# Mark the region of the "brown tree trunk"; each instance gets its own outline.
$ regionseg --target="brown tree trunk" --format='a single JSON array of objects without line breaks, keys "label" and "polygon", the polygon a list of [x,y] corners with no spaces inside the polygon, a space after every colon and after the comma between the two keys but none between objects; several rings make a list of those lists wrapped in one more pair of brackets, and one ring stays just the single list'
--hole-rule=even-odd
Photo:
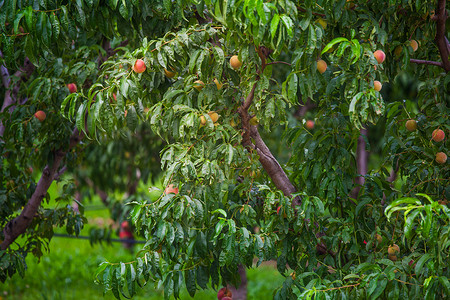
[{"label": "brown tree trunk", "polygon": [[43,170],[41,177],[32,196],[23,209],[19,216],[9,221],[3,229],[4,239],[0,246],[0,250],[6,250],[17,238],[19,236],[25,232],[32,222],[46,194],[58,171],[60,165],[69,150],[76,146],[82,138],[82,134],[76,129],[75,129],[70,139],[70,143],[68,149],[60,149],[55,152],[55,157],[52,163],[47,165]]}]

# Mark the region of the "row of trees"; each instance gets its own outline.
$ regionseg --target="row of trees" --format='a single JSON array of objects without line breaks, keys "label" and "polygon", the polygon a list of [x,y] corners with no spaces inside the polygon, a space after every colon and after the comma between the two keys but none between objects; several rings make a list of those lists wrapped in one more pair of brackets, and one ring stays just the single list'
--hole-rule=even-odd
[{"label": "row of trees", "polygon": [[[96,280],[118,298],[133,296],[138,287],[149,281],[164,289],[166,297],[178,296],[183,287],[193,296],[199,288],[238,287],[248,268],[268,260],[276,260],[278,270],[287,279],[273,294],[274,299],[412,297],[441,298],[449,293],[449,181],[448,148],[450,85],[448,6],[446,0],[404,1],[264,1],[260,0],[154,1],[117,0],[37,1],[0,1],[2,101],[0,134],[2,155],[0,197],[0,277],[3,281],[17,272],[24,276],[26,255],[41,256],[52,236],[54,226],[66,227],[69,233],[78,234],[85,223],[83,212],[66,205],[49,206],[48,188],[52,182],[67,174],[74,182],[63,187],[56,203],[80,202],[86,194],[98,193],[110,208],[116,221],[128,219],[147,242],[132,262],[103,262],[96,273]],[[157,201],[150,201],[147,194],[137,194],[136,184],[158,175],[161,166],[163,186],[177,186],[176,193],[162,192]],[[406,78],[413,78],[416,92],[411,95],[399,94],[394,85]],[[245,299],[245,289],[233,289],[233,299]],[[106,196],[120,191],[126,200]]]}]

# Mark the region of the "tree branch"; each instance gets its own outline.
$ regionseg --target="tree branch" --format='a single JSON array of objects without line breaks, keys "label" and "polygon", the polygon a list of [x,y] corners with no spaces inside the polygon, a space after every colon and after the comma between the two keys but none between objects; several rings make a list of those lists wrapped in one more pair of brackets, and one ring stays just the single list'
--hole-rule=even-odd
[{"label": "tree branch", "polygon": [[411,63],[421,64],[425,64],[438,66],[444,68],[443,63],[439,62],[425,60],[411,59],[410,60]]},{"label": "tree branch", "polygon": [[59,166],[67,153],[69,151],[78,144],[82,137],[82,134],[76,128],[71,135],[69,146],[67,150],[60,149],[55,152],[55,156],[52,164],[47,164],[43,171],[40,179],[33,194],[19,216],[9,221],[3,229],[4,236],[4,240],[0,245],[0,250],[6,250],[17,238],[17,237],[25,232],[32,222],[53,180],[58,171]]},{"label": "tree branch", "polygon": [[449,55],[448,42],[446,39],[446,20],[448,17],[446,7],[446,0],[438,0],[438,6],[436,10],[436,32],[435,41],[438,47],[442,61],[443,68],[447,73],[450,72],[450,66]]},{"label": "tree branch", "polygon": [[[259,160],[273,182],[277,188],[283,192],[286,196],[290,196],[297,191],[278,162],[264,142],[261,137],[256,126],[250,125],[250,117],[248,113],[248,110],[251,105],[254,98],[257,84],[259,79],[259,75],[264,71],[266,58],[270,55],[270,50],[262,46],[260,46],[257,50],[259,56],[261,60],[261,69],[258,71],[257,80],[254,84],[250,92],[241,106],[237,111],[240,115],[244,131],[242,144],[246,147],[256,150],[259,156]],[[300,203],[300,199],[293,200],[293,205],[297,205]],[[251,138],[255,141],[255,144],[252,143]]]},{"label": "tree branch", "polygon": [[366,146],[365,140],[363,136],[367,136],[367,129],[362,128],[360,131],[360,136],[358,137],[356,154],[357,172],[358,176],[354,179],[354,183],[358,185],[350,192],[350,198],[357,199],[359,192],[365,181],[364,175],[366,175],[368,170],[368,161],[369,153],[365,150]]},{"label": "tree branch", "polygon": [[[11,91],[10,85],[11,81],[11,77],[6,67],[2,65],[1,70],[2,82],[6,89],[4,100],[0,111],[3,112],[8,106],[11,113],[13,109],[12,105],[17,102],[17,96],[19,92],[20,82],[15,85]],[[12,75],[19,78],[24,77],[26,78],[30,76],[34,69],[34,65],[30,62],[28,58],[25,58],[23,67],[22,67]],[[5,129],[4,125],[2,121],[0,121],[0,141],[4,133]],[[1,51],[0,55],[2,55]]]},{"label": "tree branch", "polygon": [[254,140],[255,143],[254,146],[259,156],[259,160],[267,173],[272,180],[276,187],[280,190],[287,196],[291,196],[291,194],[296,192],[295,188],[280,165],[276,159],[272,154],[270,150],[262,139],[256,126],[251,126],[251,136]]},{"label": "tree branch", "polygon": [[273,62],[267,63],[266,66],[268,65],[279,64],[285,64],[291,66],[291,64],[283,61],[275,61]]}]

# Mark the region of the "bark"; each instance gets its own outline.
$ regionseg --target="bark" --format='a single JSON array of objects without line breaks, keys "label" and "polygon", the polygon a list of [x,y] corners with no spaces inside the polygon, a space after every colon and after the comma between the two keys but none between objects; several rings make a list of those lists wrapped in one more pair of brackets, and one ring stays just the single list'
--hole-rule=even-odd
[{"label": "bark", "polygon": [[259,80],[259,75],[263,72],[266,65],[266,60],[270,53],[272,52],[261,45],[258,50],[258,54],[261,59],[261,68],[258,70],[256,80],[247,96],[238,111],[240,115],[244,131],[243,136],[243,145],[251,150],[256,150],[259,156],[259,160],[263,167],[270,177],[275,186],[287,196],[290,196],[297,191],[278,162],[264,142],[259,133],[257,126],[250,125],[251,116],[249,115],[248,111],[253,101],[255,95],[255,91]]},{"label": "bark", "polygon": [[443,63],[439,62],[432,61],[426,60],[410,59],[411,64],[412,63],[419,64],[424,64],[433,65],[441,67],[443,67]]},{"label": "bark", "polygon": [[316,103],[313,102],[308,98],[306,102],[304,104],[302,100],[303,105],[299,107],[295,114],[296,116],[301,117],[303,118],[306,114],[309,111],[317,107]]},{"label": "bark", "polygon": [[40,206],[42,201],[46,194],[58,171],[59,167],[67,152],[77,145],[82,138],[82,134],[75,128],[71,137],[68,149],[60,149],[56,151],[53,163],[48,165],[44,168],[40,179],[33,194],[19,216],[9,221],[3,229],[4,236],[4,240],[0,245],[0,250],[5,250],[16,240],[18,236],[26,232],[27,229],[31,224]]},{"label": "bark", "polygon": [[[10,85],[11,83],[11,77],[7,68],[3,65],[0,66],[0,73],[2,78],[2,82],[6,90],[5,95],[1,109],[2,113],[8,106],[11,113],[14,108],[13,104],[17,103],[17,96],[19,91],[20,85],[20,81],[17,82],[15,86],[12,89]],[[20,78],[23,80],[29,77],[35,68],[33,64],[26,57],[23,66],[19,70],[15,72],[13,76]],[[3,136],[5,129],[5,127],[2,121],[0,119],[0,140]],[[0,51],[0,57],[2,54]]]},{"label": "bark", "polygon": [[257,126],[251,126],[251,130],[250,134],[254,141],[254,147],[259,155],[259,159],[264,169],[268,174],[277,188],[283,192],[287,196],[289,196],[297,191],[278,162],[264,142],[261,137],[257,129]]},{"label": "bark", "polygon": [[435,41],[439,50],[442,61],[443,68],[447,73],[450,72],[449,50],[449,46],[446,37],[446,20],[448,17],[446,7],[446,0],[438,0],[438,6],[436,12],[436,32]]},{"label": "bark", "polygon": [[232,299],[235,300],[246,300],[247,298],[247,280],[246,271],[245,267],[241,264],[239,264],[238,267],[238,272],[241,279],[241,282],[238,288],[235,287],[231,285],[227,285],[227,288],[231,290],[232,294]]},{"label": "bark", "polygon": [[369,154],[365,149],[366,145],[363,135],[367,137],[367,129],[360,129],[360,135],[358,139],[357,146],[356,154],[357,172],[358,176],[355,178],[354,183],[358,185],[350,192],[350,198],[357,199],[359,192],[365,181],[364,177],[367,173],[367,169]]}]

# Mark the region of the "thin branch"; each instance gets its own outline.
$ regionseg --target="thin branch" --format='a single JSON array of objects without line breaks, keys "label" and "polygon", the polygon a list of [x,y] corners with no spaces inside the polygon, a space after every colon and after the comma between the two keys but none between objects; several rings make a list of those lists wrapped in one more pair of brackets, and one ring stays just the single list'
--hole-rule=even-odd
[{"label": "thin branch", "polygon": [[443,63],[441,62],[430,61],[426,60],[410,59],[411,64],[412,63],[421,64],[425,64],[438,66],[444,68]]},{"label": "thin branch", "polygon": [[55,175],[53,179],[54,180],[59,180],[62,175],[64,174],[67,169],[67,166],[63,166]]},{"label": "thin branch", "polygon": [[0,245],[0,250],[6,250],[21,234],[25,233],[28,228],[31,224],[55,176],[62,161],[67,153],[78,144],[82,137],[82,134],[76,128],[71,135],[68,149],[60,149],[55,152],[55,156],[52,164],[47,164],[43,171],[40,179],[33,194],[19,216],[9,221],[3,229],[4,236],[4,240]]},{"label": "thin branch", "polygon": [[291,64],[283,61],[275,61],[273,62],[267,63],[266,66],[268,65],[279,64],[285,64],[291,66]]}]

